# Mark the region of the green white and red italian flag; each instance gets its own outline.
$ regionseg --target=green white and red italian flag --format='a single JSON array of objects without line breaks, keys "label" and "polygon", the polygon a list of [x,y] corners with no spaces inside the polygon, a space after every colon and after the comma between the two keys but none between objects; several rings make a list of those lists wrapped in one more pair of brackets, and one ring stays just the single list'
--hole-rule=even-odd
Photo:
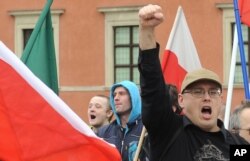
[{"label": "green white and red italian flag", "polygon": [[187,24],[184,13],[181,7],[179,7],[177,13],[174,24],[171,31],[166,48],[165,49],[162,61],[162,69],[165,81],[167,83],[175,85],[178,89],[180,92],[182,82],[187,72],[189,72],[193,70],[201,68],[201,64],[198,56],[197,51]]},{"label": "green white and red italian flag", "polygon": [[116,148],[97,137],[85,122],[83,122],[57,95],[33,74],[20,60],[16,55],[12,52],[0,41],[0,121],[0,160],[3,161],[120,161],[120,155]]}]

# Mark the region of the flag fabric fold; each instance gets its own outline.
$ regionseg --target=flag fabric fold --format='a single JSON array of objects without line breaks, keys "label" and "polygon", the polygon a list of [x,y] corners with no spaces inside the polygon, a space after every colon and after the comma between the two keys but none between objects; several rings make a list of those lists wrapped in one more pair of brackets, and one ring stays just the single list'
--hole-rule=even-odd
[{"label": "flag fabric fold", "polygon": [[201,64],[198,56],[197,51],[187,24],[184,13],[181,7],[179,7],[177,13],[174,24],[171,31],[166,48],[165,49],[162,61],[162,69],[165,81],[167,83],[175,85],[178,89],[180,92],[181,85],[184,78],[187,72],[197,69],[201,68]]},{"label": "flag fabric fold", "polygon": [[54,0],[48,0],[44,8],[41,13],[34,29],[29,39],[22,55],[21,59],[31,71],[49,87],[57,94],[58,94],[58,84],[57,71],[56,60],[54,42],[53,31],[50,11],[50,7],[53,1]]},{"label": "flag fabric fold", "polygon": [[84,161],[120,161],[120,154],[114,146],[104,141],[96,136],[86,123],[85,123],[50,89],[27,68],[14,53],[9,50],[1,41],[0,44],[0,116],[1,120],[0,129],[0,161],[59,161]]},{"label": "flag fabric fold", "polygon": [[239,0],[238,2],[238,6],[241,18],[241,22],[245,24],[250,27],[250,0]]}]

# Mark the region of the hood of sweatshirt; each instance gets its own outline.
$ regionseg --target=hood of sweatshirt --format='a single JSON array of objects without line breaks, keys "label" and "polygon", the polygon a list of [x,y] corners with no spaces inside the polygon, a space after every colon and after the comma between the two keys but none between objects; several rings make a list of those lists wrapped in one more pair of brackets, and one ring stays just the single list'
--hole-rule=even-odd
[{"label": "hood of sweatshirt", "polygon": [[121,86],[125,88],[128,92],[130,96],[131,106],[131,112],[129,116],[128,123],[126,124],[129,124],[135,122],[139,115],[140,117],[141,113],[141,97],[139,91],[139,90],[136,84],[130,81],[124,80],[126,81],[123,81],[113,85],[111,88],[110,97],[110,101],[112,109],[114,113],[114,115],[118,124],[121,125],[121,122],[119,117],[116,111],[114,100],[114,96],[113,95],[114,91],[116,88]]}]

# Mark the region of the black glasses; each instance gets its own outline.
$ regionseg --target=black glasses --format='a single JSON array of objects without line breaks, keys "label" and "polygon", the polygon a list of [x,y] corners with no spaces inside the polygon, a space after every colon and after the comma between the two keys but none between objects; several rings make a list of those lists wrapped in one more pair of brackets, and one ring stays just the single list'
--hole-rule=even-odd
[{"label": "black glasses", "polygon": [[250,134],[250,128],[246,129],[238,128],[233,128],[231,131],[231,132],[236,133],[238,134],[240,130],[243,130],[248,131],[249,136]]},{"label": "black glasses", "polygon": [[248,132],[250,136],[250,128],[248,129],[237,129],[240,130],[244,130],[248,131]]},{"label": "black glasses", "polygon": [[[189,89],[184,91],[183,94],[186,93],[191,93],[192,95],[193,96],[197,98],[201,98],[204,97],[206,92],[205,89],[201,88],[192,88],[194,89]],[[210,97],[213,98],[217,98],[221,95],[221,91],[222,90],[218,89],[214,88],[216,89],[210,89],[207,91]]]}]

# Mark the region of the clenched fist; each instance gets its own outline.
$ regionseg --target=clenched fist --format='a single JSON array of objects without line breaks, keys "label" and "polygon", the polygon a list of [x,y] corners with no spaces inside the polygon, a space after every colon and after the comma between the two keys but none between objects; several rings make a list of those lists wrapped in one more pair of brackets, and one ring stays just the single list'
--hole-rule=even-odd
[{"label": "clenched fist", "polygon": [[146,6],[145,6],[139,10],[139,15],[140,23],[141,27],[154,27],[158,25],[162,22],[163,22],[164,18],[161,7],[157,5],[154,5],[150,4]]}]

